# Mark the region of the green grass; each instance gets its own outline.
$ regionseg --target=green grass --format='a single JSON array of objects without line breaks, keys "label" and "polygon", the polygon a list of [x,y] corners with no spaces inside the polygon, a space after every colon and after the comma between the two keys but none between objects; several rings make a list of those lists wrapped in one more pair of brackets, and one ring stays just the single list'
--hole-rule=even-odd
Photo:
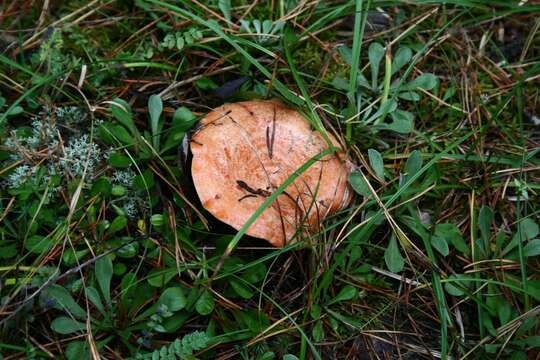
[{"label": "green grass", "polygon": [[[352,1],[304,2],[284,0],[274,2],[161,0],[123,1],[100,1],[78,12],[87,2],[52,2],[47,6],[0,5],[2,33],[0,37],[0,358],[100,358],[301,359],[526,359],[540,356],[540,127],[540,53],[539,6],[530,1]],[[309,160],[273,192],[238,232],[220,223],[201,207],[183,163],[182,142],[205,112],[223,103],[259,98],[277,98],[303,113],[319,133],[336,132],[355,169],[349,180],[357,195],[351,206],[330,217],[316,235],[301,235],[282,249],[270,248],[264,241],[246,236],[247,229],[284,189],[324,154]],[[221,97],[214,90],[242,77],[249,79]],[[257,20],[276,29],[272,34],[256,33]]]}]

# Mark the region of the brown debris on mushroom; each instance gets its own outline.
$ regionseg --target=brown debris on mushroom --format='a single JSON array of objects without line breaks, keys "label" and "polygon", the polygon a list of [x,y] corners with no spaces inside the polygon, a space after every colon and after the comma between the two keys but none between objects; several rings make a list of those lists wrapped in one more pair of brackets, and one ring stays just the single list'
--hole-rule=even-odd
[{"label": "brown debris on mushroom", "polygon": [[[276,101],[247,101],[224,105],[210,112],[201,122],[200,130],[192,137],[190,145],[193,154],[192,173],[194,184],[202,205],[217,218],[239,230],[265,200],[295,171],[309,160],[327,148],[327,144],[319,133],[310,129],[310,124],[301,114]],[[326,156],[303,172],[257,219],[248,229],[247,235],[265,239],[275,246],[281,246],[290,241],[297,233],[309,234],[317,230],[325,217],[347,206],[352,197],[347,181],[349,171],[342,159],[344,154]],[[337,148],[338,142],[329,134],[330,139]]]}]

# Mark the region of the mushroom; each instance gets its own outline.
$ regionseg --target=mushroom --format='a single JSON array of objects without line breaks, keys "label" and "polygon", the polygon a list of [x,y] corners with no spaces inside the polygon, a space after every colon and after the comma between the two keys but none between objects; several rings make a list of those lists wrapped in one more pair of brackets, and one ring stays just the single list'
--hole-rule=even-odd
[{"label": "mushroom", "polygon": [[[215,109],[202,119],[198,129],[191,139],[190,145],[193,156],[192,165],[193,182],[203,207],[218,219],[230,225],[239,230],[268,197],[295,171],[312,158],[329,147],[320,133],[311,130],[309,122],[299,113],[274,100],[266,101],[256,100],[227,104]],[[319,229],[323,219],[348,205],[353,195],[347,183],[349,168],[343,160],[344,154],[337,152],[326,156],[312,165],[291,183],[256,220],[247,231],[248,235],[266,240],[276,247],[280,247],[293,239],[296,234],[309,234]],[[337,149],[338,144],[335,138],[328,134],[330,140]]]}]

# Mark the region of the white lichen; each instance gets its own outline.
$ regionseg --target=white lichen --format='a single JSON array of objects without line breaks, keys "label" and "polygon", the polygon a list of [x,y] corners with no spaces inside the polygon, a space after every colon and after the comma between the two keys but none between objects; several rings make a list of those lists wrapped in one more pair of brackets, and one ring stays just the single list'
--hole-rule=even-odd
[{"label": "white lichen", "polygon": [[86,168],[86,178],[93,179],[96,168],[99,163],[101,156],[101,150],[99,146],[90,139],[86,134],[79,137],[71,139],[68,144],[64,148],[64,153],[59,162],[62,167],[69,173],[74,176],[83,177],[85,166]]},{"label": "white lichen", "polygon": [[48,149],[53,150],[56,148],[59,142],[58,136],[58,132],[55,124],[51,123],[48,118],[42,120],[35,118],[32,122],[32,136],[26,138],[20,139],[23,144],[32,149],[36,150],[42,145],[46,146]]},{"label": "white lichen", "polygon": [[113,172],[112,179],[113,183],[124,186],[125,187],[129,189],[133,186],[133,180],[136,175],[130,168],[123,170],[116,170]]},{"label": "white lichen", "polygon": [[34,175],[36,171],[36,168],[25,164],[17,167],[14,170],[6,179],[5,186],[9,188],[16,188],[26,183],[30,178],[30,177]]},{"label": "white lichen", "polygon": [[136,218],[139,212],[138,209],[137,203],[137,199],[136,198],[132,196],[128,196],[125,200],[124,198],[123,206],[122,207],[124,211],[129,218]]},{"label": "white lichen", "polygon": [[68,106],[64,107],[60,107],[55,109],[55,113],[57,120],[57,122],[64,125],[71,126],[82,123],[87,119],[87,115],[84,111],[77,107],[73,106]]},{"label": "white lichen", "polygon": [[136,173],[130,168],[119,170],[115,170],[110,178],[112,183],[116,185],[120,185],[126,188],[126,195],[121,199],[122,203],[122,208],[127,216],[132,219],[142,215],[149,210],[148,201],[145,200],[145,191],[134,189],[133,184],[134,178],[136,177]]}]

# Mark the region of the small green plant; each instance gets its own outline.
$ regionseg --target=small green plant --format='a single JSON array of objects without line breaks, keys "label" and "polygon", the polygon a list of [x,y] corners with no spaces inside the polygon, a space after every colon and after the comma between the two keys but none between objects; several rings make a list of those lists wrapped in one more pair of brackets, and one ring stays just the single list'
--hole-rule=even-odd
[{"label": "small green plant", "polygon": [[262,44],[268,44],[277,42],[280,38],[280,33],[284,27],[285,23],[284,21],[277,21],[265,20],[263,21],[256,19],[250,21],[246,20],[241,20],[241,31],[247,34],[253,35],[256,42]]},{"label": "small green plant", "polygon": [[[186,300],[182,289],[177,286],[170,286],[163,290],[157,301],[138,314],[138,306],[146,303],[144,292],[148,292],[148,285],[144,286],[137,285],[132,274],[126,274],[121,281],[122,293],[115,301],[112,295],[112,282],[114,274],[114,267],[110,256],[103,256],[95,262],[94,277],[84,289],[83,293],[91,306],[97,310],[90,318],[91,327],[98,333],[103,334],[107,333],[117,336],[119,341],[126,342],[136,329],[147,328],[146,337],[150,337],[152,333],[163,333],[172,331],[163,321],[176,314],[186,306]],[[50,325],[52,330],[59,334],[67,335],[86,331],[86,325],[84,321],[88,315],[65,287],[53,283],[41,297],[41,302],[45,308],[54,308],[65,313],[54,318]],[[137,314],[134,318],[127,322],[117,314]],[[201,343],[200,339],[195,336],[193,340],[194,346],[190,349],[196,349]],[[184,345],[187,352],[191,343],[188,336]],[[84,347],[84,342],[77,341],[71,346]],[[72,288],[73,293],[78,293],[81,289],[79,285]],[[100,347],[111,341],[112,337],[108,337],[106,341],[100,343]],[[138,291],[143,293],[135,295]]]},{"label": "small green plant", "polygon": [[193,353],[204,349],[209,346],[211,339],[206,333],[199,331],[194,332],[186,335],[182,338],[177,339],[168,346],[162,346],[161,349],[156,350],[151,353],[146,354],[136,353],[135,359],[169,360],[179,359],[180,360],[193,359]]},{"label": "small green plant", "polygon": [[[438,82],[436,76],[430,73],[425,73],[409,81],[405,81],[400,71],[404,66],[410,63],[413,58],[412,50],[405,46],[400,47],[392,58],[389,50],[375,41],[368,49],[368,55],[370,67],[370,82],[362,72],[358,72],[356,82],[358,86],[355,93],[348,93],[348,97],[354,97],[357,104],[358,113],[347,113],[347,122],[358,124],[364,128],[369,128],[374,131],[385,130],[406,134],[412,131],[414,116],[412,112],[399,108],[399,101],[418,102],[421,98],[421,90],[428,91],[434,89]],[[352,54],[351,49],[343,45],[338,48],[342,57],[348,65],[352,65]],[[349,81],[339,77],[333,80],[334,87],[341,90],[349,91]],[[384,58],[384,64],[383,79],[381,80],[380,69]],[[391,118],[391,122],[385,123],[386,116]]]},{"label": "small green plant", "polygon": [[166,51],[175,50],[180,51],[195,44],[205,36],[201,30],[192,27],[185,31],[177,31],[173,33],[167,33],[163,38],[161,42],[156,46],[149,42],[146,42],[142,44],[140,52],[143,57],[147,59],[153,58],[156,54],[160,54]]},{"label": "small green plant", "polygon": [[190,28],[189,30],[182,32],[178,32],[178,31],[173,34],[167,34],[159,45],[159,48],[172,50],[173,49],[179,50],[183,50],[185,46],[189,46],[193,44],[198,40],[203,39],[203,33],[199,30],[195,28]]},{"label": "small green plant", "polygon": [[81,59],[73,55],[65,49],[65,45],[62,30],[55,28],[51,28],[45,33],[45,38],[40,47],[39,52],[33,55],[31,61],[35,64],[43,68],[44,72],[51,75],[59,76],[70,68],[74,68],[78,66],[81,60]]}]

